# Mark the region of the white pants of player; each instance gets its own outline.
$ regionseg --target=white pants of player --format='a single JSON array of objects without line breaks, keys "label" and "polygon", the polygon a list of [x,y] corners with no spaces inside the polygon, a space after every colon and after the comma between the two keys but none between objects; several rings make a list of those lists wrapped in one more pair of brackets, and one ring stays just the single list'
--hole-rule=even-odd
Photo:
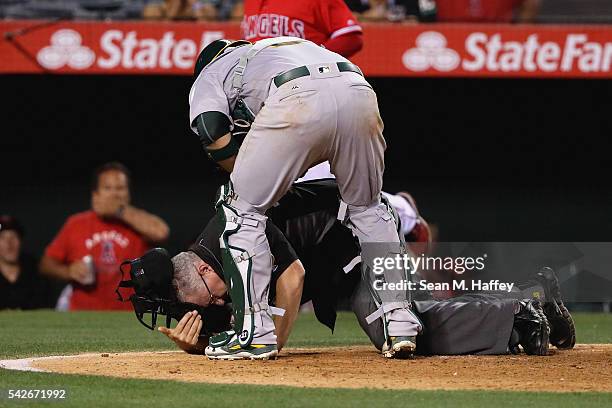
[{"label": "white pants of player", "polygon": [[[244,216],[260,217],[285,194],[293,182],[309,168],[328,160],[337,179],[342,200],[348,205],[349,225],[362,244],[368,242],[400,243],[394,220],[382,214],[387,211],[380,201],[386,144],[382,134],[383,124],[380,117],[375,93],[362,76],[351,72],[340,73],[332,63],[332,71],[320,74],[314,65],[310,71],[313,75],[292,80],[273,90],[255,120],[239,152],[231,178],[238,200],[236,205]],[[401,308],[388,313],[390,335],[412,335],[418,332],[419,324],[415,317]],[[272,268],[252,269],[254,303],[266,301]],[[265,223],[260,223],[262,228],[237,231],[235,238],[255,244],[265,239]],[[255,328],[254,342],[270,344],[276,340],[269,331],[271,316],[263,316],[262,328]]]}]

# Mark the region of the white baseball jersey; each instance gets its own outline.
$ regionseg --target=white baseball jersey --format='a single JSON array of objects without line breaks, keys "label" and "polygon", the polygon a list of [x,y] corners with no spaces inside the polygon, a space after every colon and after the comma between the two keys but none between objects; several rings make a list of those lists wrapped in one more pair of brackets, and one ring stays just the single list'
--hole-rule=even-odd
[{"label": "white baseball jersey", "polygon": [[[300,42],[267,47],[250,60],[244,74],[243,87],[240,95],[233,94],[232,89],[233,72],[241,57],[247,53],[252,46],[243,46],[231,51],[227,51],[203,69],[193,84],[189,95],[190,113],[190,124],[193,124],[195,118],[204,112],[215,111],[225,114],[232,121],[232,111],[238,98],[242,98],[256,116],[270,92],[270,88],[274,87],[273,79],[278,75],[294,68],[315,63],[332,63],[349,61],[340,55],[325,49],[309,41],[299,39]],[[191,126],[192,130],[197,133],[196,128]]]}]

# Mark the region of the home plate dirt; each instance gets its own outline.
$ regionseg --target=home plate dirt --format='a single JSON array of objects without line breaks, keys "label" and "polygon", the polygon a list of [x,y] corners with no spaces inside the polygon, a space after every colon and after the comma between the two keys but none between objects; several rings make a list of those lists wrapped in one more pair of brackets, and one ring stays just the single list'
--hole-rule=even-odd
[{"label": "home plate dirt", "polygon": [[413,360],[386,360],[370,346],[312,349],[290,349],[283,351],[276,361],[210,361],[206,357],[190,355],[180,352],[106,353],[91,355],[51,358],[32,361],[31,365],[36,368],[51,372],[151,379],[168,379],[181,381],[232,384],[236,383],[306,387],[403,389],[450,389],[515,390],[568,392],[579,391],[612,391],[612,345],[577,345],[574,350],[562,351],[553,349],[547,357],[523,356],[450,356],[418,357]]}]

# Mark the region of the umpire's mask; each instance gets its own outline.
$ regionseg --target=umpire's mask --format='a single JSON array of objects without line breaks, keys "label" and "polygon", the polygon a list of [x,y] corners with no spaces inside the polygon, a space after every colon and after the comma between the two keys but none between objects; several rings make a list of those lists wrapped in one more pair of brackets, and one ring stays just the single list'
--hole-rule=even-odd
[{"label": "umpire's mask", "polygon": [[[202,317],[203,326],[199,336],[204,337],[230,329],[231,309],[226,305],[210,305],[206,307],[190,303],[178,301],[172,283],[174,270],[171,258],[166,250],[162,248],[155,248],[146,252],[142,257],[123,262],[120,267],[122,279],[116,290],[119,300],[124,302],[128,300],[132,303],[138,321],[149,329],[154,330],[157,323],[157,315],[166,315],[166,327],[170,327],[172,317],[178,321],[189,311],[196,310]],[[121,292],[120,288],[133,288],[134,292],[127,299]],[[151,314],[151,324],[146,323],[144,319],[145,314]],[[130,280],[123,280],[129,266]]]}]

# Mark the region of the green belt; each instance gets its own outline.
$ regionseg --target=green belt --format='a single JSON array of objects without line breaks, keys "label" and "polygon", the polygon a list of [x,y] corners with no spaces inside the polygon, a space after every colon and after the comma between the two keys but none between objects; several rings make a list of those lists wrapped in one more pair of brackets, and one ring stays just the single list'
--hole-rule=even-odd
[{"label": "green belt", "polygon": [[[310,72],[306,66],[302,66],[290,70],[284,73],[274,77],[274,83],[277,88],[286,83],[292,80],[302,77],[310,75]],[[357,65],[348,62],[338,62],[336,64],[340,72],[354,72],[359,74],[363,76],[363,74]]]}]

